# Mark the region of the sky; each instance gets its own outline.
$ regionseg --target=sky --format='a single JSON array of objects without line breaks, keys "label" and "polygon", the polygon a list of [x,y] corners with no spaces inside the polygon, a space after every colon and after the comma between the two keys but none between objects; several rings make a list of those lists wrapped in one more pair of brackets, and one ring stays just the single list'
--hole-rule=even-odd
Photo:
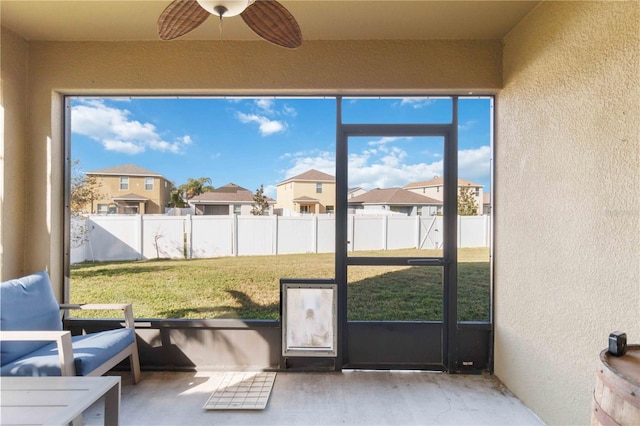
[{"label": "sky", "polygon": [[[71,157],[79,161],[78,170],[91,171],[127,164],[134,164],[162,175],[177,186],[192,178],[210,177],[214,188],[233,183],[254,192],[263,184],[266,195],[276,198],[276,184],[313,168],[335,176],[336,100],[332,98],[86,98],[77,97],[71,101]],[[349,139],[349,187],[360,187],[365,189],[401,187],[412,182],[429,180],[442,175],[442,159],[444,146],[442,138],[359,137]],[[342,123],[451,123],[451,100],[447,98],[344,98],[342,105]],[[484,185],[484,191],[490,191],[491,125],[491,100],[487,98],[459,98],[459,177]]]}]

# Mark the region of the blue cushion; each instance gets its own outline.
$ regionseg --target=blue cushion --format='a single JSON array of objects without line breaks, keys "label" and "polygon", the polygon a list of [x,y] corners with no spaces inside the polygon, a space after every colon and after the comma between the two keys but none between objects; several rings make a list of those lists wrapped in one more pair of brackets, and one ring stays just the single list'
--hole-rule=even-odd
[{"label": "blue cushion", "polygon": [[[62,325],[58,303],[53,293],[48,275],[45,271],[0,283],[0,331],[17,331],[30,330],[53,331],[62,330]],[[0,350],[0,364],[4,365],[49,344],[49,342],[15,342],[3,341]]]},{"label": "blue cushion", "polygon": [[[73,336],[72,340],[76,375],[81,376],[87,375],[135,341],[134,329],[126,328],[104,331],[86,335]],[[51,343],[29,355],[1,367],[0,376],[61,376],[60,362],[56,343]]]}]

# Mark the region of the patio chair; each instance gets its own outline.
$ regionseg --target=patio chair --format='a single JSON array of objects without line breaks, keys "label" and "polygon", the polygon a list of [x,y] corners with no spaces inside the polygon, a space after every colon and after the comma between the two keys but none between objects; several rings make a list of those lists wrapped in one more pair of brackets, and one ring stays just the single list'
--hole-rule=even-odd
[{"label": "patio chair", "polygon": [[[140,370],[133,315],[131,304],[58,305],[52,290],[48,274],[45,271],[1,283],[0,298],[0,356],[1,360],[0,376],[101,376],[129,356],[133,381],[136,384],[140,379]],[[126,327],[94,333],[74,336],[62,328],[60,309],[121,309],[124,313]]]}]

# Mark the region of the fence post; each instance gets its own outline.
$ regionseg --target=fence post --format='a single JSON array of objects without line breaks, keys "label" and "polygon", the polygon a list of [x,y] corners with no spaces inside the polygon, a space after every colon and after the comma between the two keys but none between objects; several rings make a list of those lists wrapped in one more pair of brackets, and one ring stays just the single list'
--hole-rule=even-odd
[{"label": "fence post", "polygon": [[485,243],[485,247],[490,247],[490,225],[491,221],[489,220],[490,216],[488,215],[484,215],[484,232],[485,240],[484,238]]},{"label": "fence post", "polygon": [[274,233],[273,240],[274,254],[276,255],[278,254],[279,246],[278,242],[279,234],[278,236],[279,231],[278,227],[279,223],[279,219],[277,215],[273,215],[274,227],[273,225]]},{"label": "fence post", "polygon": [[139,254],[139,258],[140,260],[145,258],[145,256],[143,252],[144,240],[144,228],[143,215],[139,214],[138,213],[136,222],[137,224],[138,230],[137,234],[138,238],[137,245],[137,250]]},{"label": "fence post", "polygon": [[311,243],[312,252],[314,253],[318,253],[318,216],[314,214],[312,217],[312,239]]},{"label": "fence post", "polygon": [[191,259],[193,255],[192,250],[192,231],[193,227],[192,220],[192,214],[187,214],[183,223],[183,244],[185,244],[183,247],[183,254],[187,259]]},{"label": "fence post", "polygon": [[388,220],[389,216],[387,215],[383,215],[382,230],[383,241],[382,242],[382,250],[387,250],[388,244]]},{"label": "fence post", "polygon": [[352,252],[355,251],[355,219],[356,215],[352,213],[351,218],[351,234],[349,240],[350,238],[351,250]]},{"label": "fence post", "polygon": [[233,214],[232,217],[233,222],[232,223],[232,254],[236,256],[238,256],[238,240],[239,242],[238,233],[238,215]]},{"label": "fence post", "polygon": [[415,227],[416,233],[415,246],[416,250],[421,248],[421,226],[422,216],[420,215],[416,215],[416,229]]}]

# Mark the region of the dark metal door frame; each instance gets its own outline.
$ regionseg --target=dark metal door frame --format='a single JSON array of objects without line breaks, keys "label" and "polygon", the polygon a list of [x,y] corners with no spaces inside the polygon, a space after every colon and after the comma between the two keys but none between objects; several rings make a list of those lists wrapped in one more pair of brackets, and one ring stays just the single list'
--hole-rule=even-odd
[{"label": "dark metal door frame", "polygon": [[[444,124],[342,124],[342,97],[337,97],[336,174],[336,221],[335,278],[338,285],[338,335],[339,347],[336,367],[339,369],[350,364],[346,351],[348,347],[347,286],[347,269],[349,265],[369,265],[408,264],[426,266],[443,266],[443,286],[442,363],[441,368],[451,372],[456,371],[458,362],[457,331],[457,197],[458,163],[458,97],[452,96],[452,122]],[[348,138],[358,136],[384,136],[425,137],[436,136],[444,138],[444,171],[443,256],[427,258],[401,258],[347,257],[347,220],[348,156]],[[430,369],[439,369],[437,365]]]}]

